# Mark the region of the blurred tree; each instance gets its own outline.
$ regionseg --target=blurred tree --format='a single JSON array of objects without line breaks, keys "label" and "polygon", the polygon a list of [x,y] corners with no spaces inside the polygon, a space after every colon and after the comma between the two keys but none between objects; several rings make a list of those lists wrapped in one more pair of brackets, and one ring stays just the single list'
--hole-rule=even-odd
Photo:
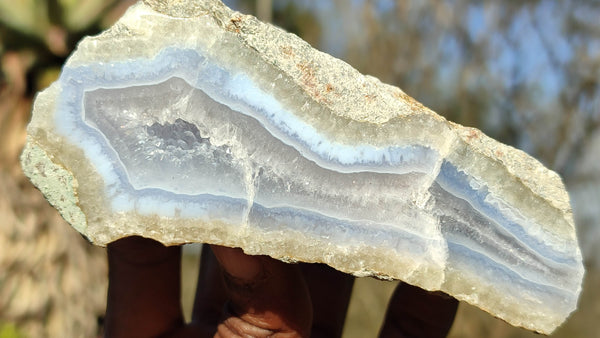
[{"label": "blurred tree", "polygon": [[600,4],[596,1],[565,1],[559,2],[536,0],[520,2],[482,3],[464,0],[452,1],[378,1],[374,0],[352,1],[353,5],[337,0],[335,10],[339,12],[352,11],[348,16],[361,18],[361,24],[349,23],[344,26],[347,36],[353,36],[346,45],[345,58],[360,69],[399,86],[418,99],[450,119],[463,124],[481,128],[495,138],[523,149],[538,157],[547,165],[568,177],[581,145],[598,126],[599,115],[598,108],[600,68]]},{"label": "blurred tree", "polygon": [[265,22],[271,22],[272,20],[272,0],[257,0],[256,9],[257,17],[261,20]]}]

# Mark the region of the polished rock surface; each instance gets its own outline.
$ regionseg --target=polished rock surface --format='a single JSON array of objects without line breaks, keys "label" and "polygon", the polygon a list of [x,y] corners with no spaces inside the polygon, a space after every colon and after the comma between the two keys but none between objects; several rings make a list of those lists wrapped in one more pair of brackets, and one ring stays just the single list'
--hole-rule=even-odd
[{"label": "polished rock surface", "polygon": [[249,254],[265,254],[286,261],[322,262],[350,274],[400,279],[429,290],[440,290],[477,306],[512,324],[549,334],[576,308],[583,271],[569,200],[560,177],[523,152],[496,142],[477,130],[450,123],[394,87],[360,74],[344,62],[315,50],[296,36],[229,9],[216,0],[147,0],[134,5],[119,22],[101,35],[84,39],[67,62],[58,81],[37,96],[22,161],[24,171],[73,227],[98,246],[132,234],[150,237],[169,245],[193,242],[211,243],[243,248]]}]

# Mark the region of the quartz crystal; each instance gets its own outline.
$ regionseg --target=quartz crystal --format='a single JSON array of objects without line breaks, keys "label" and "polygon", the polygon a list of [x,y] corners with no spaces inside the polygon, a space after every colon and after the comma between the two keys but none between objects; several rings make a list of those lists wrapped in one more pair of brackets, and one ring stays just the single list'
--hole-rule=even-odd
[{"label": "quartz crystal", "polygon": [[134,5],[114,26],[98,36],[85,38],[65,65],[58,80],[37,96],[22,161],[24,171],[71,225],[98,246],[132,234],[149,237],[168,245],[198,242],[240,247],[249,254],[264,254],[286,261],[321,262],[354,275],[399,279],[429,290],[440,290],[479,307],[512,324],[549,334],[576,308],[583,271],[569,200],[560,177],[523,152],[492,140],[479,131],[446,121],[396,88],[361,74],[345,63],[316,50],[297,37],[254,18],[232,11],[217,0],[147,0]]}]

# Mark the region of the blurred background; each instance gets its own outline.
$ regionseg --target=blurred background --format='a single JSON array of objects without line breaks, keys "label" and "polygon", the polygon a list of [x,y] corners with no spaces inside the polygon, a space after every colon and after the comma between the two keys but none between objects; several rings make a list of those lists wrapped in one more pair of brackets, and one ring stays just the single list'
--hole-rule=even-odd
[{"label": "blurred background", "polygon": [[[359,70],[395,85],[448,119],[467,126],[477,127],[496,139],[525,151],[562,176],[571,197],[587,271],[579,308],[553,337],[598,337],[600,306],[600,1],[590,0],[481,2],[464,0],[412,1],[390,0],[227,0],[226,4],[245,13],[256,15],[302,37],[315,47],[344,60]],[[22,175],[18,162],[34,94],[55,80],[65,59],[83,36],[97,33],[111,25],[134,1],[127,0],[0,0],[0,337],[92,337],[100,335],[106,295],[106,266],[104,250],[90,245],[65,223]],[[368,278],[357,279],[344,334],[345,338],[375,336],[382,319],[386,301],[396,284]],[[533,333],[512,327],[469,305],[461,303],[450,337],[534,337]],[[184,305],[189,313],[196,275],[198,247],[190,247],[184,261]]]}]

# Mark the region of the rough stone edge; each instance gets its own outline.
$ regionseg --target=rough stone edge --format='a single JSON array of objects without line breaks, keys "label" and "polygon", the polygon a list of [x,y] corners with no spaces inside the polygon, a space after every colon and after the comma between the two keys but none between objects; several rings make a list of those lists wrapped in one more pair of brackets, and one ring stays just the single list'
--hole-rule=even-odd
[{"label": "rough stone edge", "polygon": [[71,172],[60,165],[52,161],[52,157],[47,154],[30,136],[27,136],[27,142],[21,155],[21,164],[24,173],[38,189],[42,192],[44,196],[59,212],[64,219],[79,232],[84,236],[86,232],[87,222],[86,216],[80,208],[77,193],[78,182]]}]

